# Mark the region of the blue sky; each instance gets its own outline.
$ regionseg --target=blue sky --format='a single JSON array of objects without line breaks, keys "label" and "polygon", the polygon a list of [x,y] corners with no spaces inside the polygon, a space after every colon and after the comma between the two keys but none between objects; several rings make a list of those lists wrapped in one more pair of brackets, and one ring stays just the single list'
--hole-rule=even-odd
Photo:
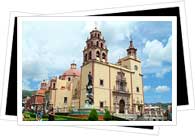
[{"label": "blue sky", "polygon": [[152,102],[172,102],[172,73],[171,69],[172,65],[172,23],[167,21],[143,21],[119,22],[121,21],[113,22],[103,21],[94,23],[93,21],[89,22],[82,21],[78,22],[64,21],[24,21],[22,25],[23,35],[22,47],[23,53],[23,84],[23,89],[32,90],[38,90],[40,81],[49,79],[54,76],[58,76],[68,69],[73,61],[78,64],[77,65],[79,69],[82,64],[82,51],[85,45],[85,42],[91,30],[96,26],[102,33],[105,39],[108,50],[108,61],[115,64],[119,58],[126,56],[126,50],[129,45],[130,37],[133,38],[134,45],[137,49],[137,55],[142,61],[142,69],[144,76],[144,86],[145,102],[149,103]]}]

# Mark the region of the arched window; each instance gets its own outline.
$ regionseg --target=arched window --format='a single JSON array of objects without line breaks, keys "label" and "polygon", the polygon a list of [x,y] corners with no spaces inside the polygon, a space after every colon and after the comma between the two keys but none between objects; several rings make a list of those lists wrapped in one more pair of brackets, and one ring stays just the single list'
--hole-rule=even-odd
[{"label": "arched window", "polygon": [[104,53],[102,53],[102,59],[106,59],[106,54]]},{"label": "arched window", "polygon": [[98,38],[100,38],[100,35],[98,33]]},{"label": "arched window", "polygon": [[103,48],[103,43],[101,43],[101,48]]},{"label": "arched window", "polygon": [[95,34],[95,38],[97,36],[96,32]]},{"label": "arched window", "polygon": [[99,41],[97,41],[96,44],[97,48],[99,45]]},{"label": "arched window", "polygon": [[68,77],[68,81],[72,80],[70,79],[72,78]]},{"label": "arched window", "polygon": [[89,53],[88,59],[90,60],[92,56],[91,50]]},{"label": "arched window", "polygon": [[87,54],[85,54],[84,59],[84,61],[87,61]]},{"label": "arched window", "polygon": [[136,92],[139,92],[139,87],[136,87]]},{"label": "arched window", "polygon": [[100,57],[100,52],[98,50],[96,53],[96,57]]},{"label": "arched window", "polygon": [[56,87],[56,84],[54,82],[53,84],[53,89],[57,88]]}]

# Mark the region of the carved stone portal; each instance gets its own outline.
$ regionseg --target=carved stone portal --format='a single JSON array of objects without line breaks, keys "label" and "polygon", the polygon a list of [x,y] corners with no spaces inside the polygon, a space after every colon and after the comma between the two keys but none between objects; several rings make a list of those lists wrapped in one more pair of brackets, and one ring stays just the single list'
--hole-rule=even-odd
[{"label": "carved stone portal", "polygon": [[121,71],[117,73],[116,82],[116,88],[113,92],[114,102],[114,112],[118,114],[118,113],[123,114],[128,114],[130,107],[130,103],[129,105],[130,99],[130,94],[127,89],[126,86],[126,81],[125,74]]}]

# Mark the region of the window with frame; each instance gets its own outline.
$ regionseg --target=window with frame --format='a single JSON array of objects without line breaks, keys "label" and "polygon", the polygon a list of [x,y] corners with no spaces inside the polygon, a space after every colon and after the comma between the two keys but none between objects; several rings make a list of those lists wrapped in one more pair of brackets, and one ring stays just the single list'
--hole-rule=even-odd
[{"label": "window with frame", "polygon": [[134,67],[135,72],[136,71],[138,70],[138,66],[136,64]]},{"label": "window with frame", "polygon": [[85,54],[84,61],[87,61],[87,54]]},{"label": "window with frame", "polygon": [[98,50],[96,53],[96,57],[100,58],[98,57],[100,57],[100,52]]},{"label": "window with frame", "polygon": [[89,56],[89,61],[92,57],[92,52],[90,50],[89,54],[88,58]]},{"label": "window with frame", "polygon": [[136,92],[139,92],[139,87],[136,87]]},{"label": "window with frame", "polygon": [[68,81],[72,80],[70,79],[72,78],[68,77]]},{"label": "window with frame", "polygon": [[67,97],[64,97],[64,104],[67,104]]},{"label": "window with frame", "polygon": [[57,88],[56,87],[56,84],[54,82],[53,84],[53,89]]},{"label": "window with frame", "polygon": [[103,43],[101,43],[101,48],[103,48]]},{"label": "window with frame", "polygon": [[121,72],[117,72],[116,82],[117,90],[120,91],[126,91],[127,81],[126,83],[125,73]]},{"label": "window with frame", "polygon": [[96,47],[100,46],[99,45],[99,41],[96,42]]},{"label": "window with frame", "polygon": [[100,79],[100,86],[104,86],[104,80],[102,79]]},{"label": "window with frame", "polygon": [[104,53],[102,53],[102,59],[106,59],[106,54]]},{"label": "window with frame", "polygon": [[100,102],[100,108],[103,108],[104,107],[104,103],[102,102]]}]

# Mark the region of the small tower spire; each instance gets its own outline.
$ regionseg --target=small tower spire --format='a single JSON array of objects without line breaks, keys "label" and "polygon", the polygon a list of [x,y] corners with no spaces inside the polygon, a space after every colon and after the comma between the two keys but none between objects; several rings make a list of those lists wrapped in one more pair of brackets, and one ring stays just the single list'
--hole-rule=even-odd
[{"label": "small tower spire", "polygon": [[132,38],[131,36],[129,48],[128,47],[127,52],[128,56],[133,56],[135,60],[136,58],[136,53],[137,49],[135,48],[134,47]]}]

